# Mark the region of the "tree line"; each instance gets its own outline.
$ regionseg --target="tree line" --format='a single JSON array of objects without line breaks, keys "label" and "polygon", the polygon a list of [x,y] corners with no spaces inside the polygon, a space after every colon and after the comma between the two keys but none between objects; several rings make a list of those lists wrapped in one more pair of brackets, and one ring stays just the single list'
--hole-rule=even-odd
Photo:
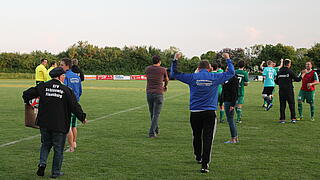
[{"label": "tree line", "polygon": [[[92,45],[87,42],[80,41],[56,55],[46,51],[34,51],[30,53],[10,53],[6,52],[0,53],[0,72],[13,73],[33,73],[37,65],[40,64],[40,59],[47,58],[49,62],[54,61],[58,62],[62,57],[75,58],[79,60],[79,65],[86,74],[122,74],[126,75],[133,74],[143,74],[146,67],[152,63],[152,56],[157,55],[161,57],[163,67],[169,67],[174,54],[180,50],[174,46],[167,49],[163,50],[150,46],[137,46],[120,48],[116,47],[100,47]],[[292,59],[292,69],[297,72],[304,68],[305,62],[312,61],[315,67],[320,67],[320,43],[317,43],[310,48],[295,48],[291,46],[280,44],[273,45],[269,44],[265,45],[255,45],[250,47],[233,49],[227,48],[217,51],[209,51],[200,55],[189,58],[182,56],[179,67],[181,71],[190,73],[194,71],[199,61],[205,59],[211,62],[225,63],[220,55],[224,52],[230,53],[231,57],[234,61],[236,66],[238,61],[243,60],[246,64],[246,68],[252,73],[258,72],[258,68],[262,61],[272,60],[279,65],[281,59]]]}]

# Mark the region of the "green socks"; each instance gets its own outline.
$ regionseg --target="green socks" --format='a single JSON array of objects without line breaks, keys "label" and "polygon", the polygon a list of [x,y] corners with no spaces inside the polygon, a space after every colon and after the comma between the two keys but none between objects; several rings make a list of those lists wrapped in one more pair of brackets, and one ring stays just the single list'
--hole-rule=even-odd
[{"label": "green socks", "polygon": [[314,103],[310,103],[310,111],[311,117],[314,117],[314,111],[315,113],[314,108]]},{"label": "green socks", "polygon": [[220,121],[223,121],[224,116],[225,112],[224,110],[220,110]]},{"label": "green socks", "polygon": [[237,120],[237,121],[241,121],[242,113],[242,109],[237,107],[236,106]]},{"label": "green socks", "polygon": [[[300,119],[302,116],[302,112],[303,108],[302,107],[302,103],[298,103],[298,109]],[[310,105],[310,107],[311,107],[311,106]]]}]

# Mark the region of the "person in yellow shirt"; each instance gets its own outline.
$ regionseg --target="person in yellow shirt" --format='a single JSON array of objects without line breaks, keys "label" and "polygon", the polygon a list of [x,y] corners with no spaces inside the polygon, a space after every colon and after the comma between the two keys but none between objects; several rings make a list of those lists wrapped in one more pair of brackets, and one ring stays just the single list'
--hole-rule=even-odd
[{"label": "person in yellow shirt", "polygon": [[41,59],[41,64],[37,66],[35,70],[35,74],[36,84],[43,83],[41,82],[47,81],[47,71],[46,66],[48,62],[48,60],[44,58],[45,59]]},{"label": "person in yellow shirt", "polygon": [[47,81],[51,80],[52,79],[49,74],[51,70],[55,68],[56,66],[57,68],[57,64],[56,61],[52,61],[51,63],[50,61],[50,67],[47,71]]}]

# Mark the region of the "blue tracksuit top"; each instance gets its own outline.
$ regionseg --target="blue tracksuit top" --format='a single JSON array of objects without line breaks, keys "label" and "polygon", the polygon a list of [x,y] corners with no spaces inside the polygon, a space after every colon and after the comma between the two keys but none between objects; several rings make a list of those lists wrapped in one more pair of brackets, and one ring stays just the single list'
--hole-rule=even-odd
[{"label": "blue tracksuit top", "polygon": [[74,93],[76,97],[78,102],[79,102],[80,98],[80,97],[82,94],[82,89],[81,80],[79,76],[70,70],[67,70],[65,76],[64,84],[73,90]]},{"label": "blue tracksuit top", "polygon": [[229,59],[226,60],[228,67],[228,71],[221,73],[209,73],[206,69],[202,69],[197,73],[190,73],[192,74],[182,73],[177,71],[177,60],[173,60],[171,66],[171,77],[175,78],[180,81],[189,85],[190,91],[190,111],[207,110],[216,110],[218,101],[218,85],[223,83],[231,78],[235,75],[234,67],[232,61]]}]

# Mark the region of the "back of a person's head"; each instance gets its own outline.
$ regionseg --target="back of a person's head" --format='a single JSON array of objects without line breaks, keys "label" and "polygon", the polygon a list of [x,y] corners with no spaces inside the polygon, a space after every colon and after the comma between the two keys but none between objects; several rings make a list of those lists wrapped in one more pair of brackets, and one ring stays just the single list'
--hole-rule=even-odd
[{"label": "back of a person's head", "polygon": [[78,63],[78,59],[72,59],[71,62],[72,60],[72,65],[76,65],[77,67]]},{"label": "back of a person's head", "polygon": [[291,61],[290,59],[285,59],[283,63],[285,67],[286,66],[287,67],[288,66],[290,66],[288,65],[292,62]]},{"label": "back of a person's head", "polygon": [[270,60],[268,60],[267,63],[268,66],[273,64],[274,63]]},{"label": "back of a person's head", "polygon": [[213,70],[217,70],[218,68],[218,63],[214,62],[213,64],[212,62],[212,66]]},{"label": "back of a person's head", "polygon": [[210,64],[208,60],[202,60],[199,62],[199,66],[197,66],[201,69],[210,69]]},{"label": "back of a person's head", "polygon": [[153,64],[158,64],[161,60],[162,59],[158,56],[156,55],[152,57],[152,60]]},{"label": "back of a person's head", "polygon": [[67,58],[64,58],[60,61],[62,61],[66,64],[65,65],[70,67],[71,69],[72,64],[71,59]]},{"label": "back of a person's head", "polygon": [[245,64],[246,63],[242,60],[241,59],[238,63],[238,67],[240,68],[244,68]]},{"label": "back of a person's head", "polygon": [[50,63],[50,67],[56,64],[56,61],[51,61]]}]

